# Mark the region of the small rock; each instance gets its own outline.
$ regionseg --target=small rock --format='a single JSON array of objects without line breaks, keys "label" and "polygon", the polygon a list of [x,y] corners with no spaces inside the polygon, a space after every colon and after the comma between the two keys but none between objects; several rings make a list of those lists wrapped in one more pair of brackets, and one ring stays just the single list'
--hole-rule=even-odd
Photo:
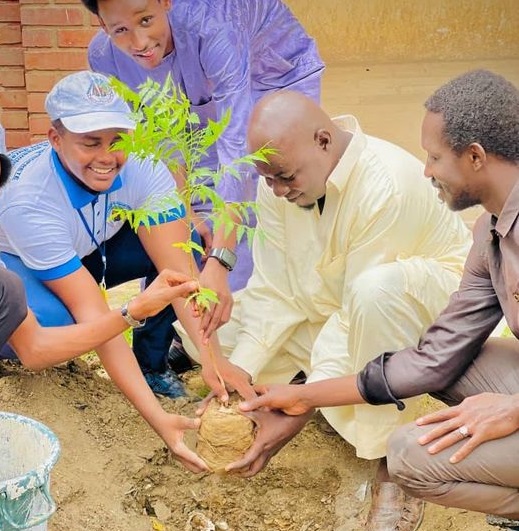
[{"label": "small rock", "polygon": [[155,512],[156,516],[159,520],[164,522],[170,518],[172,513],[171,509],[162,501],[158,500],[152,504],[152,506]]},{"label": "small rock", "polygon": [[186,526],[185,531],[216,531],[215,524],[202,513],[197,511],[190,513]]}]

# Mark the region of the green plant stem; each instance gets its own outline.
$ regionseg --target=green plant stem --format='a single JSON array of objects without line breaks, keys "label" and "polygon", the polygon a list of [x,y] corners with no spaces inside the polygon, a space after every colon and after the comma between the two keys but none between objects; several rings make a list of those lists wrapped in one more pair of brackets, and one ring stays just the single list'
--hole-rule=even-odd
[{"label": "green plant stem", "polygon": [[[211,345],[209,343],[208,347],[209,355],[212,367],[217,376],[219,382],[225,390],[225,383],[217,365],[216,358],[214,351]],[[186,210],[186,219],[188,220],[190,233],[193,229],[194,230],[191,226],[192,212],[192,207],[190,203],[187,203]],[[198,280],[195,274],[194,268],[193,259],[191,259],[189,264],[191,276],[193,279]],[[203,310],[202,314],[207,310]]]}]

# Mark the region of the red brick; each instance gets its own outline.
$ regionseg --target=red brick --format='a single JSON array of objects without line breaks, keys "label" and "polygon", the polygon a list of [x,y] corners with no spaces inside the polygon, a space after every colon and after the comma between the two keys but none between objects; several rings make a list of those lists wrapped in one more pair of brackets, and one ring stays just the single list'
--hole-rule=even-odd
[{"label": "red brick", "polygon": [[42,71],[32,70],[25,73],[27,92],[48,92],[53,87],[55,83],[70,72],[56,71]]},{"label": "red brick", "polygon": [[54,47],[56,44],[56,30],[51,28],[46,28],[24,27],[22,30],[22,42],[24,47],[32,48],[33,47]]},{"label": "red brick", "polygon": [[46,135],[50,127],[50,120],[46,114],[34,114],[29,116],[29,129],[32,135],[38,134]]},{"label": "red brick", "polygon": [[88,68],[86,50],[76,51],[68,50],[54,51],[44,51],[30,50],[25,53],[25,66],[27,70],[80,70]]},{"label": "red brick", "polygon": [[21,129],[28,130],[28,115],[27,111],[23,110],[5,110],[2,114],[1,118],[1,122],[3,126],[7,129]]},{"label": "red brick", "polygon": [[19,66],[24,64],[23,49],[24,48],[12,46],[2,46],[0,56],[0,66]]},{"label": "red brick", "polygon": [[21,29],[19,24],[0,24],[0,44],[21,44]]},{"label": "red brick", "polygon": [[98,27],[100,26],[100,23],[98,18],[96,15],[89,13],[89,21],[91,26]]},{"label": "red brick", "polygon": [[21,19],[22,25],[51,26],[66,26],[83,25],[86,16],[83,8],[79,7],[30,7],[29,6],[21,8]]},{"label": "red brick", "polygon": [[18,131],[10,130],[6,130],[6,144],[8,149],[13,149],[31,144],[31,136],[29,131],[24,131],[22,130]]},{"label": "red brick", "polygon": [[24,69],[19,67],[2,67],[0,70],[0,75],[1,85],[4,87],[25,87],[25,82]]},{"label": "red brick", "polygon": [[20,22],[20,7],[17,2],[12,2],[8,3],[0,3],[0,20],[3,22]]},{"label": "red brick", "polygon": [[30,144],[34,144],[48,139],[48,136],[46,132],[45,134],[35,135],[31,135],[30,138]]},{"label": "red brick", "polygon": [[58,45],[60,47],[73,47],[86,48],[95,34],[96,34],[98,30],[94,28],[86,29],[61,29],[57,31]]},{"label": "red brick", "polygon": [[28,96],[28,111],[31,113],[45,113],[45,109],[44,105],[45,99],[47,92],[36,92],[30,93],[29,91]]},{"label": "red brick", "polygon": [[5,109],[10,108],[25,109],[27,106],[27,94],[25,90],[11,89],[7,89],[0,92],[0,107],[3,107]]}]

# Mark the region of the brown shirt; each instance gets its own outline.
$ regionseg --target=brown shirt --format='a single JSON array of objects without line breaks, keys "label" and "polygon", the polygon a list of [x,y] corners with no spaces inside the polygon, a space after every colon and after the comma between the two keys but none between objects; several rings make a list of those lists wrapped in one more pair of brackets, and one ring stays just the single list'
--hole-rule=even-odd
[{"label": "brown shirt", "polygon": [[485,212],[477,221],[474,228],[474,242],[468,256],[459,289],[451,297],[448,305],[423,336],[417,347],[412,347],[393,353],[385,353],[366,365],[359,375],[357,381],[361,394],[367,402],[374,404],[396,403],[400,410],[405,406],[397,399],[443,390],[448,387],[464,373],[504,314],[508,325],[515,337],[519,337],[519,225],[517,221],[519,214],[519,182],[511,192],[498,218]]}]

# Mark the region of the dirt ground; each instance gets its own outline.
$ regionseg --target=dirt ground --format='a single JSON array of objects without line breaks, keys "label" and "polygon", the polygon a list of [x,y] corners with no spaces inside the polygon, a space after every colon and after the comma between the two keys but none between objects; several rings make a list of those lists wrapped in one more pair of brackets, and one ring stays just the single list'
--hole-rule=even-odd
[{"label": "dirt ground", "polygon": [[[36,374],[7,362],[0,363],[0,409],[26,415],[45,423],[57,434],[62,447],[61,456],[52,473],[52,492],[59,508],[49,523],[49,531],[198,531],[215,529],[222,531],[360,531],[369,507],[369,484],[376,463],[356,459],[352,448],[333,432],[319,414],[274,458],[263,472],[248,480],[210,475],[193,475],[172,460],[161,441],[126,401],[110,381],[82,360]],[[482,515],[428,505],[421,531],[477,531],[490,530]],[[161,399],[166,409],[192,415],[196,401]],[[198,527],[191,525],[201,514],[216,526]],[[195,373],[187,384],[195,397],[199,379]]]}]

